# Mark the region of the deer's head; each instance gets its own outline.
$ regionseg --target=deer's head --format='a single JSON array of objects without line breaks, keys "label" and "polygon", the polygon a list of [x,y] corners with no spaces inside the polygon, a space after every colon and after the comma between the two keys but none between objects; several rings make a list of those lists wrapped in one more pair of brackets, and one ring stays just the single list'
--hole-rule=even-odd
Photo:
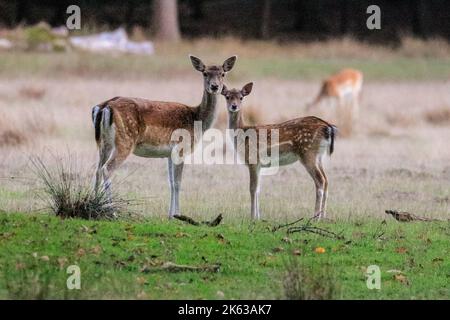
[{"label": "deer's head", "polygon": [[243,99],[243,98],[251,93],[253,85],[252,81],[251,83],[246,84],[242,89],[232,89],[228,90],[226,86],[224,84],[223,86],[221,94],[225,96],[226,101],[227,109],[229,113],[235,113],[240,112]]},{"label": "deer's head", "polygon": [[225,60],[222,65],[215,65],[207,66],[198,58],[194,56],[190,55],[190,58],[194,68],[203,74],[204,82],[204,88],[208,93],[213,94],[218,94],[222,91],[224,78],[227,72],[231,71],[234,65],[237,58],[235,55]]}]

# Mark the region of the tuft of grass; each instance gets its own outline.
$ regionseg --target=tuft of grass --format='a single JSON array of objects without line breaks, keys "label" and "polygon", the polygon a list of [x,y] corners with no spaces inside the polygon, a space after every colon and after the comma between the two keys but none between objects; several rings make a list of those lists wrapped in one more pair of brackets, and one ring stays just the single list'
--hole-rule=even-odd
[{"label": "tuft of grass", "polygon": [[37,157],[31,159],[36,174],[42,183],[44,192],[46,196],[44,199],[53,213],[57,216],[63,218],[78,218],[90,220],[107,219],[115,219],[118,213],[122,211],[128,202],[113,194],[109,195],[103,189],[96,192],[93,187],[90,186],[89,179],[74,170],[73,165],[69,164],[65,164],[62,160],[58,160],[56,164],[52,170],[43,162],[41,158]]},{"label": "tuft of grass", "polygon": [[45,96],[46,92],[45,88],[43,88],[32,86],[23,86],[19,91],[19,95],[27,99],[34,100],[40,100]]},{"label": "tuft of grass", "polygon": [[409,128],[414,126],[418,124],[419,120],[417,116],[414,114],[403,112],[402,113],[396,112],[391,112],[386,115],[386,120],[389,125],[394,127]]},{"label": "tuft of grass", "polygon": [[286,272],[283,281],[283,287],[284,299],[293,300],[329,300],[339,298],[340,287],[334,275],[333,270],[328,262],[314,267],[307,266],[305,263],[299,262],[299,259],[291,258],[285,263]]},{"label": "tuft of grass", "polygon": [[444,107],[440,109],[427,111],[424,116],[427,122],[428,122],[435,125],[446,125],[450,124],[450,107]]},{"label": "tuft of grass", "polygon": [[[52,119],[47,116],[45,118],[40,114],[36,112],[28,112],[24,116],[22,112],[10,112],[6,114],[0,112],[0,147],[6,146],[11,147],[15,147],[28,144],[41,136],[49,136],[55,134],[57,127],[53,119]],[[29,97],[31,99],[39,99],[41,98],[33,94],[33,98]]]}]

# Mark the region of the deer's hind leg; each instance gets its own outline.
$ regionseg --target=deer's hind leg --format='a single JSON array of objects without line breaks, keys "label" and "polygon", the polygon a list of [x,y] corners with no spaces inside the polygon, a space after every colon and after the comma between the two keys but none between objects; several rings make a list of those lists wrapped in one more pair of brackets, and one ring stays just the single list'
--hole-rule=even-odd
[{"label": "deer's hind leg", "polygon": [[322,157],[320,157],[318,161],[318,167],[320,171],[324,181],[323,187],[323,191],[321,207],[322,217],[325,218],[326,218],[326,209],[328,193],[328,181],[327,177],[323,168],[322,161]]},{"label": "deer's hind leg", "polygon": [[314,155],[315,156],[309,155],[302,158],[301,157],[301,161],[312,178],[315,184],[316,197],[315,200],[315,209],[314,218],[320,219],[325,216],[324,209],[324,205],[326,202],[326,193],[328,188],[328,184],[327,179],[321,167],[321,157]]},{"label": "deer's hind leg", "polygon": [[101,168],[103,177],[103,183],[104,189],[107,195],[110,200],[112,196],[111,189],[111,176],[114,170],[116,170],[126,159],[130,154],[132,150],[132,144],[122,143],[124,144],[116,144],[111,153],[109,157],[105,163]]}]

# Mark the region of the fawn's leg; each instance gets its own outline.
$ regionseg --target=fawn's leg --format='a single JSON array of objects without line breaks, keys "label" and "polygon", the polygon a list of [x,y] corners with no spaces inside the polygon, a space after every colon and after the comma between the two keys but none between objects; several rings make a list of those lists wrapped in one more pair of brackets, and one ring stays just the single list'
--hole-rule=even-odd
[{"label": "fawn's leg", "polygon": [[257,165],[249,165],[250,185],[251,207],[251,215],[252,219],[260,219],[259,202],[259,193],[260,171],[260,167]]},{"label": "fawn's leg", "polygon": [[314,157],[309,158],[304,160],[303,164],[315,183],[316,192],[315,209],[314,218],[320,219],[323,215],[323,201],[325,189],[326,179],[319,167],[318,163],[318,159]]},{"label": "fawn's leg", "polygon": [[323,214],[323,218],[326,218],[326,209],[328,193],[328,180],[322,165],[322,161],[320,158],[318,165],[319,171],[320,169],[321,174],[324,179],[323,194],[322,199],[321,210]]},{"label": "fawn's leg", "polygon": [[168,157],[168,175],[170,190],[170,201],[169,210],[168,215],[169,213],[169,218],[172,218],[174,214],[175,216],[174,203],[174,185],[173,166],[173,162],[171,157]]}]

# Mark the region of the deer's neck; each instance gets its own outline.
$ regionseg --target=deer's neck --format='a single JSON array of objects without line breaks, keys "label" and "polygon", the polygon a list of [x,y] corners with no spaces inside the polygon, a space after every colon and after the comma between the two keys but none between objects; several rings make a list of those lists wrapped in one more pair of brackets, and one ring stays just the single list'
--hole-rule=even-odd
[{"label": "deer's neck", "polygon": [[216,117],[217,95],[209,93],[205,90],[203,96],[202,101],[197,110],[197,116],[198,120],[202,121],[202,130],[205,131],[211,127]]},{"label": "deer's neck", "polygon": [[238,132],[235,130],[242,129],[243,129],[245,125],[242,116],[241,112],[228,112],[228,129],[230,129],[229,134],[232,140],[233,145],[236,151],[237,148],[238,142]]},{"label": "deer's neck", "polygon": [[245,125],[242,116],[241,112],[236,112],[230,113],[229,111],[228,120],[228,128],[231,129],[239,129],[244,127]]}]

